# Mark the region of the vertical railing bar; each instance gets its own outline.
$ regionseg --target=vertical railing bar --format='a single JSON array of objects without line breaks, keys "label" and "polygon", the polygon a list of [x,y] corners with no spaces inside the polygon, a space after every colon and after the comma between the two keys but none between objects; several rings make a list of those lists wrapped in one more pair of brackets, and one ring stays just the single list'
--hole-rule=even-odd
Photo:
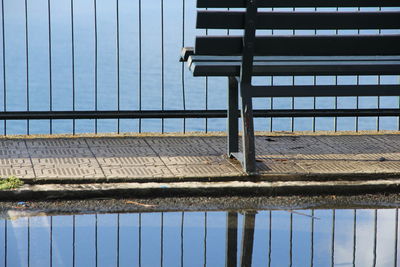
[{"label": "vertical railing bar", "polygon": [[139,217],[138,218],[139,221],[138,238],[138,255],[139,253],[138,258],[139,267],[141,267],[142,257],[142,246],[141,248],[142,242],[142,215],[143,214],[139,213]]},{"label": "vertical railing bar", "polygon": [[[377,116],[377,130],[379,133],[380,129],[380,116]],[[379,95],[377,98],[377,108],[380,109],[380,101],[381,97]],[[381,75],[378,75],[378,85],[381,85]],[[378,32],[380,36],[382,32],[380,28],[378,31]],[[379,6],[379,12],[383,11],[382,10],[381,6],[380,8]]]},{"label": "vertical railing bar", "polygon": [[397,259],[398,243],[398,225],[399,227],[398,220],[398,208],[396,208],[395,217],[395,240],[394,257],[394,267],[398,266],[397,265]]},{"label": "vertical railing bar", "polygon": [[7,256],[8,250],[7,246],[8,242],[8,222],[7,224],[8,220],[6,219],[5,218],[4,232],[5,230],[4,247],[4,266],[7,267],[7,262],[8,264],[7,260],[8,260]]},{"label": "vertical railing bar", "polygon": [[[312,128],[314,133],[316,130],[316,124],[315,126],[316,121],[316,117],[313,117],[312,120]],[[315,112],[316,108],[316,98],[317,100],[316,96],[313,96],[313,109]],[[316,86],[316,83],[317,79],[315,75],[313,77],[313,85]],[[314,29],[314,35],[317,35],[317,29]],[[314,7],[314,12],[317,12],[317,7]]]},{"label": "vertical railing bar", "polygon": [[[291,119],[291,132],[294,132],[295,120],[295,119],[293,116]],[[293,95],[291,101],[292,102],[291,105],[292,110],[296,109],[295,108],[295,98]],[[292,86],[296,85],[295,84],[295,76],[292,76]],[[294,28],[292,31],[292,35],[294,36],[295,34],[296,36]],[[293,12],[297,11],[296,10],[296,8],[293,8]]]},{"label": "vertical railing bar", "polygon": [[[357,115],[355,123],[355,128],[356,132],[359,132],[359,118]],[[356,96],[356,109],[359,109],[359,96]],[[357,77],[357,85],[359,85],[360,78],[358,74]]]},{"label": "vertical railing bar", "polygon": [[208,266],[207,265],[207,212],[204,212],[204,237],[203,242],[204,246],[203,257],[204,267]]},{"label": "vertical railing bar", "polygon": [[76,254],[75,256],[76,250],[76,218],[74,214],[73,217],[73,239],[72,244],[73,242],[72,259],[73,267],[77,266],[76,265]]},{"label": "vertical railing bar", "polygon": [[121,214],[117,213],[117,267],[121,266],[120,265],[120,215]]},{"label": "vertical railing bar", "polygon": [[[141,4],[142,0],[139,0],[138,3],[138,14],[139,40],[139,66],[139,83],[138,98],[139,110],[142,110],[142,15]],[[140,134],[142,131],[142,120],[143,119],[139,118],[139,122],[138,128]]]},{"label": "vertical railing bar", "polygon": [[357,233],[357,211],[355,208],[354,212],[353,223],[353,267],[355,267],[356,255],[356,249]]},{"label": "vertical railing bar", "polygon": [[54,217],[50,216],[50,266],[53,266],[53,218]]},{"label": "vertical railing bar", "polygon": [[[75,104],[76,99],[75,92],[75,47],[74,28],[74,0],[71,0],[71,4],[70,6],[71,12],[70,17],[71,15],[71,47],[72,71],[72,109],[74,112],[76,107]],[[74,118],[72,122],[73,124],[73,135],[75,135],[76,131],[76,121]]]},{"label": "vertical railing bar", "polygon": [[[355,121],[355,131],[358,132],[359,130],[359,118],[360,117],[356,116]],[[359,107],[359,96],[356,96],[356,108],[358,111]],[[360,79],[360,75],[357,75],[357,85],[359,85]],[[358,34],[359,36],[360,34],[360,29],[357,30]],[[358,11],[360,11],[360,7],[358,7]]]},{"label": "vertical railing bar", "polygon": [[394,267],[398,266],[397,265],[397,250],[399,234],[399,209],[396,209],[395,224],[396,222],[395,228],[394,226],[395,231],[394,246]]},{"label": "vertical railing bar", "polygon": [[272,266],[271,265],[271,261],[272,247],[272,212],[270,209],[269,214],[269,236],[268,243],[269,241],[268,250],[268,267]]},{"label": "vertical railing bar", "polygon": [[[28,10],[27,0],[25,0],[25,46],[26,66],[26,91],[27,107],[27,111],[31,110],[30,109],[29,96],[29,44],[28,25]],[[27,120],[27,135],[31,134],[30,133],[30,120]]]},{"label": "vertical railing bar", "polygon": [[27,263],[28,267],[30,266],[30,217],[27,217],[27,247],[28,245],[27,254]]},{"label": "vertical railing bar", "polygon": [[[206,76],[205,79],[205,109],[208,110],[208,76]],[[208,118],[205,118],[205,131],[207,134],[208,130]],[[207,37],[208,33],[208,29],[205,30],[205,34]],[[229,35],[229,29],[227,29],[227,35]],[[208,10],[208,8],[205,9]],[[229,11],[229,8],[228,9]]]},{"label": "vertical railing bar", "polygon": [[[181,76],[182,92],[183,110],[186,110],[185,93],[185,81],[184,77],[185,69],[183,61],[181,64]],[[185,0],[182,0],[182,47],[184,47],[185,41]],[[184,117],[183,122],[183,133],[186,133],[186,120]]]},{"label": "vertical railing bar", "polygon": [[[380,129],[380,116],[377,116],[377,130],[379,133]],[[380,98],[381,100],[380,96],[378,96],[377,101],[377,108],[380,109]],[[381,77],[379,74],[378,79],[378,85],[381,85]]]},{"label": "vertical railing bar", "polygon": [[376,266],[376,262],[377,254],[376,255],[377,249],[377,222],[378,224],[377,219],[377,209],[375,209],[374,212],[374,239],[373,256],[373,265],[374,267]]},{"label": "vertical railing bar", "polygon": [[[94,58],[95,56],[94,63],[95,73],[94,80],[95,100],[95,111],[99,110],[98,109],[98,102],[97,104],[98,98],[98,51],[98,40],[97,21],[97,0],[93,0],[94,8],[94,33],[95,45]],[[95,119],[95,134],[97,134],[98,130],[98,121],[99,120]]]},{"label": "vertical railing bar", "polygon": [[[48,46],[49,52],[48,50],[49,58],[49,102],[50,100],[49,107],[50,111],[54,110],[53,109],[53,97],[52,78],[52,40],[51,29],[52,31],[51,24],[51,0],[48,0],[48,32],[49,30],[48,37]],[[53,130],[52,119],[50,119],[50,134],[52,134]]]},{"label": "vertical railing bar", "polygon": [[289,266],[291,267],[293,264],[293,250],[292,252],[293,246],[293,212],[291,212],[290,215],[290,230],[289,247],[290,245],[289,252]]},{"label": "vertical railing bar", "polygon": [[[337,124],[338,117],[334,117],[334,132],[337,132],[337,130],[338,122]],[[334,105],[336,110],[338,107],[338,96],[335,96],[335,103]],[[338,83],[338,77],[336,74],[335,79],[335,84],[337,87]],[[339,31],[338,29],[334,30],[336,31],[335,34],[338,35]],[[339,12],[339,7],[336,7],[336,12]]]},{"label": "vertical railing bar", "polygon": [[184,261],[184,212],[182,212],[181,215],[181,230],[180,228],[181,232],[180,234],[181,242],[181,254],[180,263],[181,265],[179,266],[183,267]]},{"label": "vertical railing bar", "polygon": [[314,220],[314,209],[312,209],[311,212],[311,251],[310,262],[310,266],[313,267],[314,265],[314,226],[315,228],[314,223],[315,223]]},{"label": "vertical railing bar", "polygon": [[[119,13],[119,0],[116,0],[116,46],[116,50],[117,56],[116,54],[117,66],[117,110],[120,111],[120,27],[119,22],[120,24]],[[118,117],[117,122],[117,132],[119,135],[120,131],[120,120]]]},{"label": "vertical railing bar", "polygon": [[[2,40],[3,52],[2,50],[3,56],[3,102],[4,106],[3,109],[5,113],[7,110],[7,94],[6,75],[6,55],[5,50],[6,52],[6,47],[5,36],[6,38],[5,31],[5,21],[4,14],[5,16],[4,7],[4,0],[2,0]],[[4,134],[6,137],[7,133],[7,122],[8,121],[4,120]]]},{"label": "vertical railing bar", "polygon": [[[165,61],[164,36],[164,0],[161,0],[161,107],[164,112],[165,108],[165,79],[164,75],[165,69]],[[161,120],[161,132],[163,133],[165,132],[164,128],[165,126],[165,122],[163,117]]]},{"label": "vertical railing bar", "polygon": [[[270,109],[273,110],[274,103],[274,99],[272,96],[270,99]],[[270,130],[272,133],[273,129],[273,117],[270,117]],[[274,76],[271,76],[271,86],[273,86]],[[271,30],[271,35],[274,35],[274,29]],[[274,8],[271,8],[272,12],[274,11]]]},{"label": "vertical railing bar", "polygon": [[164,212],[161,212],[161,221],[160,238],[160,267],[163,267],[164,250]]},{"label": "vertical railing bar", "polygon": [[98,265],[98,217],[96,213],[95,215],[95,266],[97,267]]},{"label": "vertical railing bar", "polygon": [[333,267],[334,265],[334,260],[335,254],[334,256],[335,250],[334,252],[335,246],[335,226],[336,212],[334,208],[332,211],[332,229],[331,246],[331,252],[332,250],[331,257],[331,266]]}]

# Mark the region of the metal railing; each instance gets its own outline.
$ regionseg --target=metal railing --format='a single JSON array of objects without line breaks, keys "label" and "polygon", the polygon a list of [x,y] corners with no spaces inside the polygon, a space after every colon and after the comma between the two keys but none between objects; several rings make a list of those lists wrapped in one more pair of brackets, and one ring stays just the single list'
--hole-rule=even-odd
[{"label": "metal railing", "polygon": [[349,265],[354,266],[398,266],[398,209],[368,210],[358,209],[340,210],[312,210],[282,211],[278,210],[240,213],[234,212],[177,212],[77,215],[45,217],[32,217],[9,220],[0,220],[0,266],[127,266],[226,266],[258,266],[280,266],[284,265],[321,266]]},{"label": "metal railing", "polygon": [[[121,132],[212,131],[225,129],[226,103],[226,78],[193,78],[184,65],[178,61],[180,47],[192,45],[196,33],[194,25],[196,0],[152,0],[148,1],[108,0],[65,1],[1,0],[1,68],[0,109],[2,106],[0,132],[7,134],[104,132]],[[254,101],[256,120],[256,130],[312,130],[347,130],[379,129],[400,130],[400,120],[398,116],[400,97],[345,97],[310,97],[306,98],[290,98],[258,99]],[[273,84],[301,84],[312,85],[328,83],[339,84],[345,83],[400,84],[399,76],[373,76],[333,77],[263,77],[263,81],[268,80]],[[336,108],[357,108],[356,112],[335,111]],[[386,108],[377,114],[367,109],[376,107]],[[295,106],[305,109],[296,113],[291,111]],[[320,108],[331,109],[327,116]],[[284,34],[304,34],[301,30]],[[214,30],[207,30],[207,34],[219,34]],[[338,116],[351,118],[333,118],[332,114]],[[236,34],[235,30],[227,34]],[[338,30],[334,34],[343,34]]]}]

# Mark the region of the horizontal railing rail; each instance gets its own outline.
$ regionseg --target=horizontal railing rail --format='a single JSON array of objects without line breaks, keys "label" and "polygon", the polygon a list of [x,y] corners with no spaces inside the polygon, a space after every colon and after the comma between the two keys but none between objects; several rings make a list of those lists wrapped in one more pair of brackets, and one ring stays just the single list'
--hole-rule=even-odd
[{"label": "horizontal railing rail", "polygon": [[[62,1],[48,0],[37,3],[31,0],[1,0],[0,43],[0,133],[9,134],[54,133],[148,131],[218,131],[225,130],[227,87],[226,79],[211,77],[194,79],[179,60],[180,47],[193,45],[197,33],[195,29],[196,0],[135,0],[80,1],[74,0]],[[367,97],[308,97],[254,99],[255,117],[260,117],[255,123],[256,130],[270,131],[279,130],[348,130],[381,129],[400,130],[400,96],[384,97],[377,96]],[[374,76],[284,77],[260,77],[273,85],[283,86],[356,85],[400,85],[400,80],[398,76]],[[344,34],[348,31],[332,30],[323,31],[311,29],[307,30],[265,30],[264,35]],[[350,31],[362,34],[398,34],[400,29],[394,29],[389,32],[378,30],[362,31],[355,29]],[[311,7],[306,9],[270,9],[281,11],[320,11]],[[204,29],[201,34],[218,35],[218,30]],[[376,11],[399,11],[399,8],[383,7]],[[365,7],[347,7],[345,11],[359,11]],[[336,7],[320,9],[330,11],[342,11]],[[228,30],[228,34],[235,35],[241,33],[236,30]],[[336,117],[354,117],[344,121]],[[378,108],[380,112],[371,112],[372,108]],[[291,112],[293,108],[305,110]],[[160,119],[156,123],[147,119]],[[311,117],[304,123],[303,117]],[[322,121],[315,117],[325,117]],[[68,121],[59,123],[57,119]],[[164,120],[171,118],[182,120]],[[345,110],[352,108],[358,111]]]}]

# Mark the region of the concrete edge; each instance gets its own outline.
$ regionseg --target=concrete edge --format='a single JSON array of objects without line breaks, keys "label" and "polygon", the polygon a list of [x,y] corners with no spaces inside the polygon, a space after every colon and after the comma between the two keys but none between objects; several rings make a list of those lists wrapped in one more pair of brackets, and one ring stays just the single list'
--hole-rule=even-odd
[{"label": "concrete edge", "polygon": [[353,181],[301,181],[291,182],[287,181],[271,182],[264,181],[260,182],[239,181],[233,182],[222,182],[218,183],[210,182],[188,182],[166,183],[135,183],[83,184],[63,185],[57,184],[35,185],[25,185],[18,189],[1,191],[0,200],[26,200],[73,199],[86,199],[102,197],[149,197],[208,196],[276,196],[299,195],[322,195],[327,194],[348,195],[372,193],[394,193],[400,191],[400,179],[391,179],[389,180]]},{"label": "concrete edge", "polygon": [[187,177],[137,178],[126,177],[116,178],[20,178],[25,184],[30,185],[60,184],[64,185],[73,184],[89,184],[104,183],[108,184],[115,183],[136,183],[140,184],[149,183],[180,183],[203,182],[212,182],[216,183],[223,182],[232,182],[236,181],[243,182],[262,182],[297,181],[301,182],[310,181],[331,181],[331,182],[343,180],[348,181],[372,181],[377,180],[400,179],[400,172],[398,173],[299,173],[295,174],[289,173],[273,173],[257,175],[235,175],[215,177],[216,176],[197,176]]}]

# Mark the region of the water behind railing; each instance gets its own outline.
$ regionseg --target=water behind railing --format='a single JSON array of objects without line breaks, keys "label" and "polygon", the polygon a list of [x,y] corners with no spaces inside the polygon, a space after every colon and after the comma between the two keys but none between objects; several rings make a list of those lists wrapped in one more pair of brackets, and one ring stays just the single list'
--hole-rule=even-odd
[{"label": "water behind railing", "polygon": [[[0,221],[0,266],[175,266],[225,266],[226,261],[231,263],[249,260],[242,257],[243,247],[241,246],[244,237],[247,241],[254,238],[253,247],[250,251],[252,266],[397,266],[398,258],[398,209],[317,209],[315,210],[277,210],[243,211],[239,213],[231,211],[183,212],[131,213],[24,217],[12,218],[16,213],[9,212],[10,219]],[[243,235],[245,220],[248,231]],[[244,249],[249,249],[249,242]]]},{"label": "water behind railing", "polygon": [[[10,111],[89,110],[143,110],[226,109],[226,78],[194,78],[182,63],[178,62],[181,46],[193,46],[195,34],[205,34],[195,29],[195,0],[80,0],[2,0],[2,37],[0,59],[0,100],[0,110]],[[0,124],[0,133],[12,134],[106,132],[212,131],[225,129],[225,119],[120,119],[103,120],[75,120],[10,121]],[[295,118],[256,119],[256,130],[357,130],[376,129],[399,130],[399,118],[381,118]],[[327,108],[398,108],[400,104],[399,97],[315,97],[297,98],[255,99],[254,104],[256,109]],[[289,84],[400,84],[399,76],[333,77],[264,77],[256,79],[256,83],[265,82],[277,85]],[[335,31],[320,31],[294,31],[294,34],[344,34],[357,32],[357,30]],[[265,34],[293,34],[293,31],[265,31]],[[226,34],[226,31],[210,30],[206,34]],[[363,29],[362,34],[380,32]],[[237,34],[236,30],[228,34]],[[395,30],[388,33],[399,33]]]}]

